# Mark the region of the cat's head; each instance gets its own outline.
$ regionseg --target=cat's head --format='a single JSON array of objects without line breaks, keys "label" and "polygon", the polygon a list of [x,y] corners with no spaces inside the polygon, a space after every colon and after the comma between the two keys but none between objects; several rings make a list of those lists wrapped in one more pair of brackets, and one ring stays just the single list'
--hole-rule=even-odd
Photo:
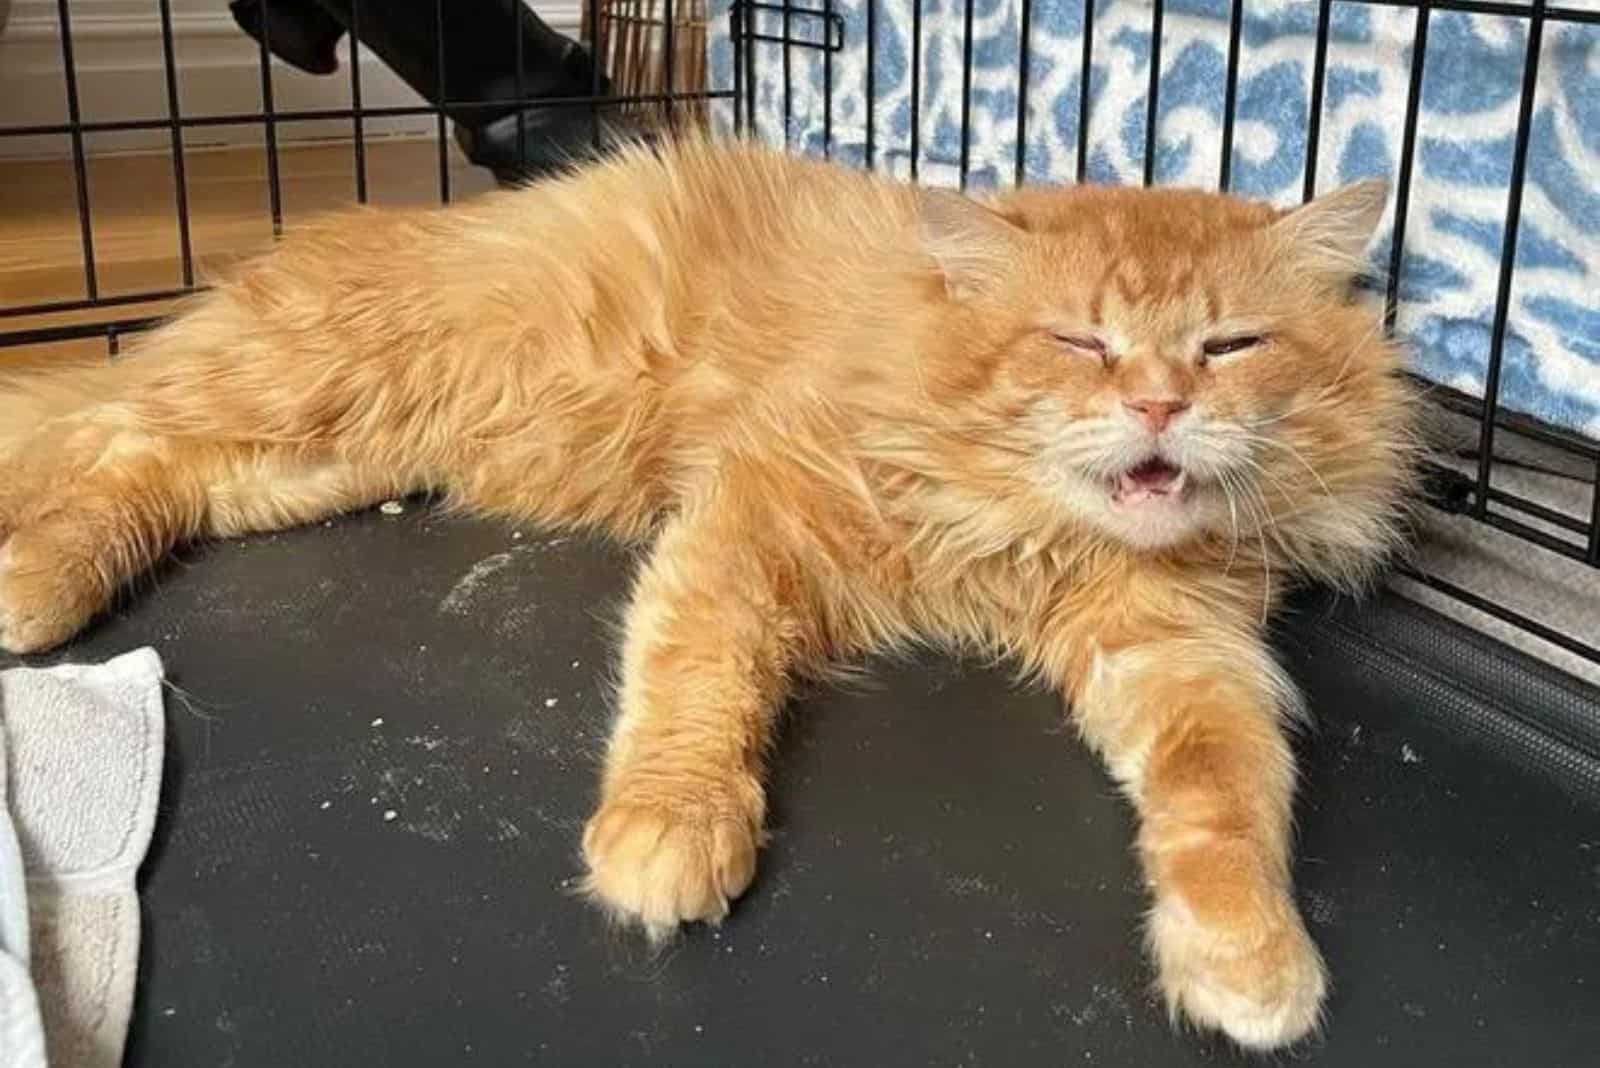
[{"label": "cat's head", "polygon": [[942,273],[949,344],[936,344],[922,372],[942,403],[964,409],[963,424],[981,421],[998,463],[1078,519],[1135,548],[1160,551],[1204,538],[1275,542],[1299,563],[1337,578],[1383,547],[1388,516],[1405,483],[1409,393],[1398,380],[1399,356],[1382,332],[1380,310],[1352,298],[1352,282],[1368,265],[1364,253],[1383,212],[1388,188],[1380,181],[1348,186],[1292,211],[1196,191],[1095,188],[1017,191],[984,205],[954,194],[926,193],[921,200],[922,242]]}]

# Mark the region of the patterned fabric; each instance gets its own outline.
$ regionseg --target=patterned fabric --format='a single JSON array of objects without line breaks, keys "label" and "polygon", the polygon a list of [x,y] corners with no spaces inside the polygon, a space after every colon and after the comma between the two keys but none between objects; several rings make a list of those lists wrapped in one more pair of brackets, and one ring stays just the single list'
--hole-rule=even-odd
[{"label": "patterned fabric", "polygon": [[[1419,374],[1481,397],[1488,360],[1529,23],[1526,19],[1435,11],[1429,21],[1410,209],[1400,279],[1398,329],[1412,341]],[[1600,439],[1600,26],[1549,22],[1541,52],[1500,392],[1502,405]],[[1288,205],[1299,202],[1303,184],[1318,3],[1314,0],[1245,0],[1230,181],[1234,191]],[[1362,177],[1398,174],[1416,18],[1415,9],[1333,3],[1316,177],[1320,191]],[[965,0],[922,0],[920,109],[911,103],[914,0],[875,0],[874,164],[882,171],[909,176],[912,122],[919,124],[919,179],[940,185],[960,180]],[[1154,180],[1165,185],[1218,186],[1230,0],[1168,0],[1162,33]],[[1094,29],[1086,176],[1096,182],[1138,183],[1143,177],[1152,18],[1150,0],[1098,0]],[[1071,182],[1077,173],[1084,0],[1034,0],[1026,98],[1025,181]],[[1020,0],[973,0],[968,179],[971,189],[1010,184],[1016,170]],[[820,48],[790,47],[786,130],[783,46],[761,41],[752,46],[758,134],[818,154],[824,146],[825,58]],[[832,0],[844,24],[844,49],[832,55],[831,149],[835,159],[866,162],[867,0]],[[727,0],[712,11],[712,85],[734,85]],[[791,15],[789,39],[821,41],[823,20]],[[1372,255],[1376,273],[1387,271],[1393,206]],[[782,37],[782,13],[762,10],[754,20],[759,33]],[[1600,0],[1574,0],[1572,6],[1600,11]],[[731,122],[731,104],[721,102],[720,121]],[[824,0],[794,0],[817,10]]]}]

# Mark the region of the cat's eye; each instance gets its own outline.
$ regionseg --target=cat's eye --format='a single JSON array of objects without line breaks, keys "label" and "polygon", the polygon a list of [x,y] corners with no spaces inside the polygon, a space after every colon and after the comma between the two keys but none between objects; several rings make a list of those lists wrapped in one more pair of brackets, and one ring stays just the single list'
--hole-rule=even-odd
[{"label": "cat's eye", "polygon": [[1261,344],[1264,339],[1260,336],[1254,335],[1240,335],[1236,336],[1209,340],[1202,345],[1203,355],[1208,358],[1227,355],[1243,351]]},{"label": "cat's eye", "polygon": [[1096,356],[1103,360],[1107,358],[1108,350],[1104,342],[1098,338],[1090,335],[1067,334],[1057,333],[1052,335],[1056,341],[1071,348]]}]

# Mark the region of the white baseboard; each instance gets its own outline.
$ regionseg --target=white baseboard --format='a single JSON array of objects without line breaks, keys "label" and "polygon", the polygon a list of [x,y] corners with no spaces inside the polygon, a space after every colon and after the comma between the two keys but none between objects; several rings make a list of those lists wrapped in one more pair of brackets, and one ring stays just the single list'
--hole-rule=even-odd
[{"label": "white baseboard", "polygon": [[[168,112],[159,11],[152,0],[73,0],[69,8],[82,121],[166,120]],[[223,0],[172,0],[171,13],[181,115],[258,114],[263,109],[258,44],[237,27]],[[66,90],[56,0],[14,0],[8,24],[0,37],[0,127],[60,124],[67,122]],[[278,111],[308,111],[351,107],[347,41],[340,43],[341,71],[329,76],[311,76],[273,60],[273,107]],[[369,51],[363,50],[361,68],[364,107],[416,106],[425,103]],[[170,132],[161,129],[99,133],[85,136],[85,149],[92,154],[135,151],[166,151],[170,146]],[[184,143],[193,147],[262,143],[263,127],[258,121],[246,124],[187,128]],[[64,135],[0,137],[0,158],[59,158],[70,154],[70,140]],[[350,138],[351,121],[344,119],[277,124],[279,143]],[[367,118],[364,127],[371,136],[429,136],[437,129],[432,116]],[[580,29],[581,0],[531,4],[555,30],[576,37]]]}]

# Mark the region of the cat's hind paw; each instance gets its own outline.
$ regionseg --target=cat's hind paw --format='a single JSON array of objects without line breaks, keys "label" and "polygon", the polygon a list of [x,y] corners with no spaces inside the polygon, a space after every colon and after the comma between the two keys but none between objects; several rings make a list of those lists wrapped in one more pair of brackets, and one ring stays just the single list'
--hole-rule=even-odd
[{"label": "cat's hind paw", "polygon": [[1171,1012],[1204,1029],[1219,1031],[1246,1050],[1269,1051],[1292,1045],[1319,1030],[1328,983],[1324,962],[1297,915],[1291,911],[1283,921],[1266,924],[1243,944],[1232,936],[1219,938],[1216,932],[1196,923],[1179,904],[1161,902],[1153,912],[1150,932],[1162,989]]},{"label": "cat's hind paw", "polygon": [[583,847],[589,871],[583,887],[589,896],[619,919],[640,924],[653,939],[665,938],[681,923],[696,921],[719,922],[729,911],[730,903],[750,885],[756,868],[757,835],[747,820],[695,809],[660,804],[622,801],[605,803],[591,819],[584,834]]}]

